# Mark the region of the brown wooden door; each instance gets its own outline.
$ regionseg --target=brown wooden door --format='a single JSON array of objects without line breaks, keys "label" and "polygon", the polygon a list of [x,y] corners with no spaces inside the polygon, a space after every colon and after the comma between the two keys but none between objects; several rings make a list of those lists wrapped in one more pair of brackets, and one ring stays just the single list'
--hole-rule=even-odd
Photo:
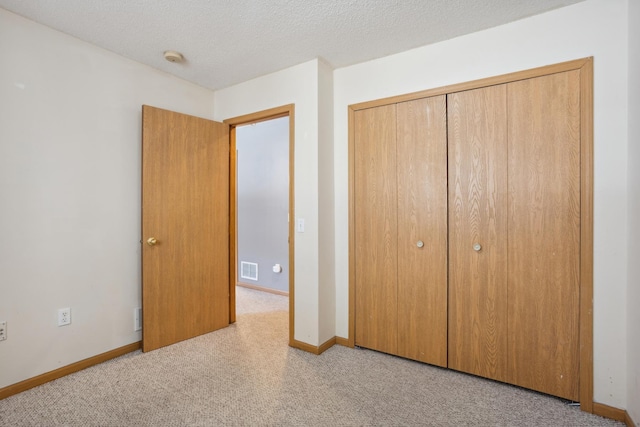
[{"label": "brown wooden door", "polygon": [[518,385],[573,400],[579,401],[579,313],[581,204],[580,189],[580,71],[575,70],[508,84],[508,118],[509,158],[508,195],[509,199],[508,228],[508,287],[509,301],[508,318],[509,332],[508,357],[509,382]]},{"label": "brown wooden door", "polygon": [[[149,351],[225,327],[229,324],[229,134],[228,125],[143,105],[142,170],[142,290],[143,312],[143,351]],[[146,241],[154,237],[158,243],[150,247]]]},{"label": "brown wooden door", "polygon": [[447,366],[447,152],[446,99],[444,95],[397,104],[397,150],[398,262],[397,284],[398,312],[398,355],[404,357],[441,366]]},{"label": "brown wooden door", "polygon": [[356,298],[355,317],[355,341],[356,345],[392,354],[397,354],[397,318],[398,314],[397,291],[397,227],[396,128],[396,105],[389,105],[355,112],[354,122],[355,128],[355,158],[354,173],[355,195],[355,285]]},{"label": "brown wooden door", "polygon": [[579,370],[580,196],[580,138],[579,71],[572,71],[453,94],[448,96],[449,158],[449,228],[450,232],[449,299],[449,367],[573,400],[578,400]]},{"label": "brown wooden door", "polygon": [[449,301],[449,368],[502,381],[507,379],[507,168],[507,122],[506,85],[498,85],[448,95],[449,163],[449,224],[450,236]]},{"label": "brown wooden door", "polygon": [[357,111],[354,116],[355,136],[355,220],[356,345],[442,366],[447,364],[447,246],[446,97],[440,96]]},{"label": "brown wooden door", "polygon": [[[435,295],[421,301],[424,290],[412,280],[426,261],[413,246],[426,233],[435,236],[448,226],[448,286],[447,353],[448,367],[584,403],[588,410],[592,402],[592,160],[592,65],[590,59],[537,70],[533,78],[529,72],[486,82],[493,85],[467,91],[468,85],[462,85],[447,95],[447,224],[437,230],[429,228],[432,220],[429,203],[416,197],[435,176],[418,169],[424,156],[439,157],[419,144],[430,133],[421,126],[432,118],[418,101],[400,101],[380,107],[362,104],[353,112],[353,188],[351,256],[356,344],[419,360],[423,350],[415,339],[425,327],[424,317]],[[432,334],[436,321],[425,328]],[[437,271],[437,265],[429,264],[429,271]]]}]

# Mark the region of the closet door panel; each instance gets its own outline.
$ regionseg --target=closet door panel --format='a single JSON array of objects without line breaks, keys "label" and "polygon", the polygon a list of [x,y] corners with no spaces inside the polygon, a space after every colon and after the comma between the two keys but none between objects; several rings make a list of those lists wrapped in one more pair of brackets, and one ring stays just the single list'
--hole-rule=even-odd
[{"label": "closet door panel", "polygon": [[507,201],[507,132],[506,85],[498,85],[448,95],[449,175],[449,344],[448,364],[450,368],[502,381],[507,379]]},{"label": "closet door panel", "polygon": [[404,357],[445,367],[447,366],[447,156],[446,99],[445,95],[427,98],[397,104],[397,120],[398,236],[398,355]]},{"label": "closet door panel", "polygon": [[580,209],[580,71],[570,71],[508,84],[509,130],[509,241],[508,279],[509,305],[509,383],[578,401],[579,355]]},{"label": "closet door panel", "polygon": [[397,353],[397,229],[396,128],[396,105],[389,105],[354,112],[355,138],[355,162],[354,169],[355,191],[355,257],[356,299],[355,316],[356,345],[393,354]]}]

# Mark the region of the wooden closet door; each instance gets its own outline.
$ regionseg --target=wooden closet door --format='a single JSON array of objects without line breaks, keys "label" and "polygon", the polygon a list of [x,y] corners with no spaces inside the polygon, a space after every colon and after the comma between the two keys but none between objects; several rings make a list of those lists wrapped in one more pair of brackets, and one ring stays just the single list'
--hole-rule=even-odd
[{"label": "wooden closet door", "polygon": [[397,161],[398,229],[398,355],[404,357],[445,367],[447,366],[447,168],[446,99],[444,95],[397,104]]},{"label": "wooden closet door", "polygon": [[355,334],[356,345],[392,354],[397,354],[397,270],[397,240],[398,222],[397,218],[396,139],[396,105],[388,105],[354,112],[355,150],[354,178],[355,196],[355,284],[356,300],[355,313],[356,317]]},{"label": "wooden closet door", "polygon": [[449,343],[448,363],[450,368],[502,381],[507,380],[507,196],[507,125],[506,85],[497,85],[448,95],[449,177]]},{"label": "wooden closet door", "polygon": [[509,209],[508,221],[509,235],[508,281],[509,303],[508,315],[509,329],[509,382],[517,385],[573,400],[579,400],[579,299],[580,265],[580,71],[570,71],[508,84],[509,175],[508,179]]}]

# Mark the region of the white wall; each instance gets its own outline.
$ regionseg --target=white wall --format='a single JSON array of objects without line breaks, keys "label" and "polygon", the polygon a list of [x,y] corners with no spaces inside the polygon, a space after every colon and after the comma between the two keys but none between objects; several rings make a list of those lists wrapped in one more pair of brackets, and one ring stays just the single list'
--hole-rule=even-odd
[{"label": "white wall", "polygon": [[214,107],[214,118],[219,121],[288,104],[295,104],[294,124],[295,128],[294,167],[294,178],[295,218],[303,218],[305,222],[305,233],[295,233],[294,261],[295,323],[294,339],[313,345],[319,345],[319,251],[319,205],[318,186],[319,178],[318,155],[318,78],[319,60],[313,60],[305,63],[215,92]]},{"label": "white wall", "polygon": [[333,107],[333,69],[320,60],[318,79],[319,117],[318,140],[319,188],[319,250],[319,300],[321,317],[319,319],[319,342],[323,343],[335,336],[335,244],[334,233],[335,229],[334,200],[334,180]]},{"label": "white wall", "polygon": [[[140,340],[140,333],[133,332],[133,309],[140,306],[140,172],[141,104],[147,104],[200,116],[210,115],[213,102],[212,92],[118,56],[0,9],[0,50],[3,54],[0,73],[0,319],[8,321],[8,340],[0,343],[0,388],[72,363]],[[57,328],[57,308],[72,307],[72,325]]]},{"label": "white wall", "polygon": [[627,303],[628,317],[627,321],[628,343],[627,369],[628,381],[628,403],[627,410],[636,424],[640,427],[640,311],[639,307],[640,297],[640,245],[640,0],[629,0],[629,51],[629,89],[628,93],[629,109],[628,113],[629,121],[629,162],[628,166],[629,174],[628,182],[629,194],[629,274]]},{"label": "white wall", "polygon": [[473,80],[589,56],[595,56],[595,168],[594,363],[595,401],[621,408],[626,408],[627,326],[626,308],[627,286],[627,117],[626,112],[627,86],[627,0],[590,0],[578,4],[495,28],[335,71],[334,78],[336,223],[336,336],[348,337],[348,173],[348,135],[347,106],[355,103]]}]

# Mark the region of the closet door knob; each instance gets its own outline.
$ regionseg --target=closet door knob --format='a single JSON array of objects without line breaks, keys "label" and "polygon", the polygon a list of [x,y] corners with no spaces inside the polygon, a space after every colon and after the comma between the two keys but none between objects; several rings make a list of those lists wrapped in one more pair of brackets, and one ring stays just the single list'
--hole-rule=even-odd
[{"label": "closet door knob", "polygon": [[473,250],[477,252],[479,252],[482,248],[482,247],[479,243],[475,243],[473,246]]},{"label": "closet door knob", "polygon": [[416,245],[419,249],[420,248],[424,247],[424,242],[422,240],[418,240]]}]

